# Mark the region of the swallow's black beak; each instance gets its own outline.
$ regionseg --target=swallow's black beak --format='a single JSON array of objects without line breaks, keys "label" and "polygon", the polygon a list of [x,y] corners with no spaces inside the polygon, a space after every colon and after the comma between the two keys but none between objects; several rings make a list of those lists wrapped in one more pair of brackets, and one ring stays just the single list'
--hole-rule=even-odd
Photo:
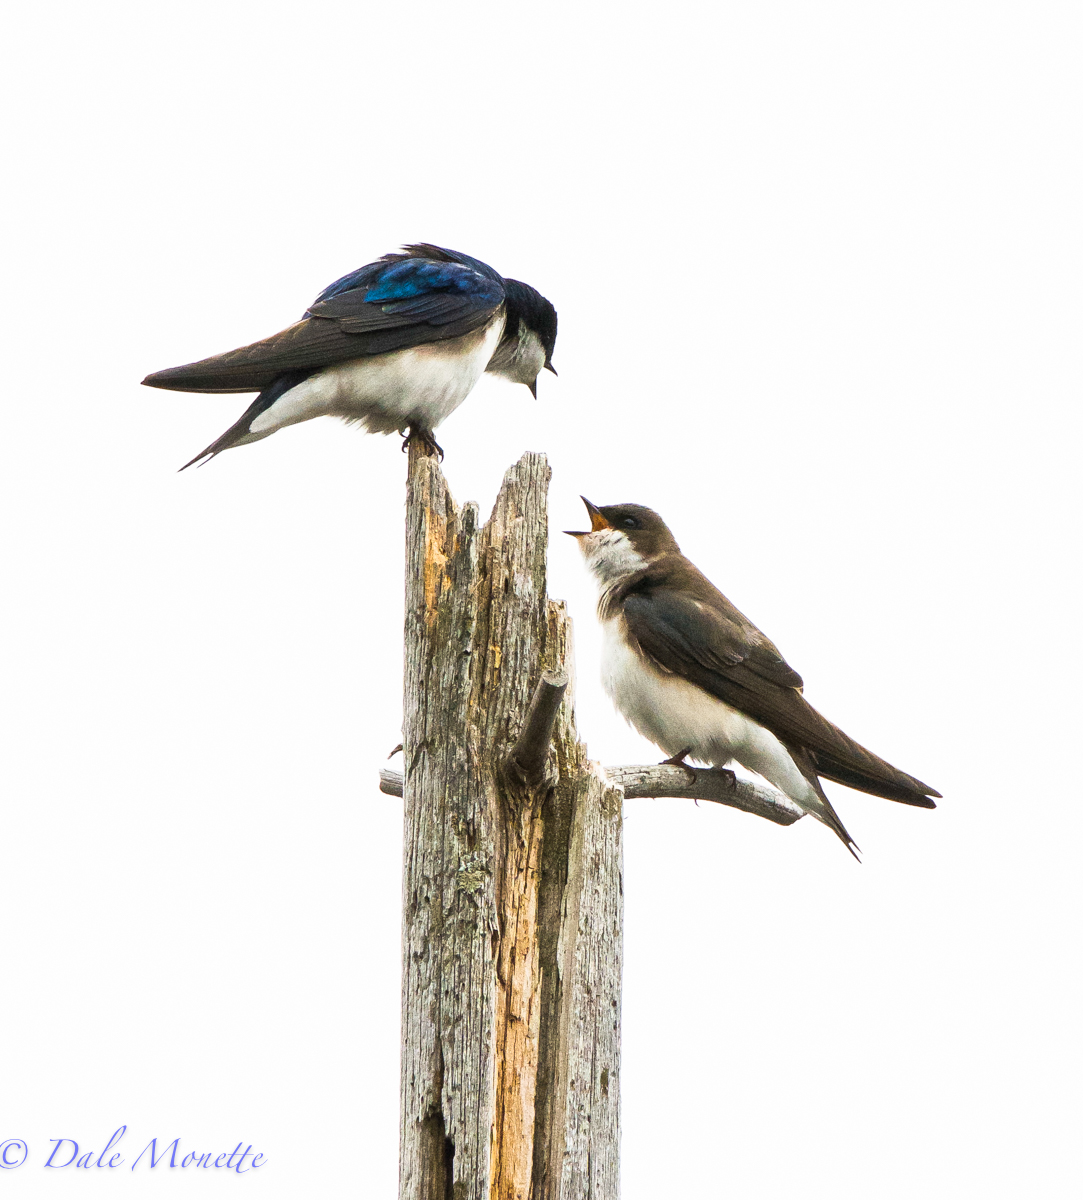
[{"label": "swallow's black beak", "polygon": [[535,380],[524,385],[527,386],[535,400],[537,399],[537,384]]},{"label": "swallow's black beak", "polygon": [[601,529],[614,528],[598,508],[585,498],[581,496],[591,519],[591,531],[563,531],[571,536],[580,537],[586,536],[591,532],[595,532]]},{"label": "swallow's black beak", "polygon": [[547,361],[544,365],[544,368],[554,374],[554,376],[557,376],[557,372],[551,361]]},{"label": "swallow's black beak", "polygon": [[595,532],[599,530],[614,528],[598,507],[581,495],[581,498],[591,519],[591,531]]}]

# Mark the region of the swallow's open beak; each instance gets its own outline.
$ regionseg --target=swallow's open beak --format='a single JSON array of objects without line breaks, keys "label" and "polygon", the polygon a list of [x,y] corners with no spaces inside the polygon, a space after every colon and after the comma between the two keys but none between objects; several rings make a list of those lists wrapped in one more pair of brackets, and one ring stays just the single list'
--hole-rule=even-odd
[{"label": "swallow's open beak", "polygon": [[591,519],[591,531],[563,531],[570,536],[582,537],[599,530],[614,528],[598,508],[585,498],[581,496]]}]

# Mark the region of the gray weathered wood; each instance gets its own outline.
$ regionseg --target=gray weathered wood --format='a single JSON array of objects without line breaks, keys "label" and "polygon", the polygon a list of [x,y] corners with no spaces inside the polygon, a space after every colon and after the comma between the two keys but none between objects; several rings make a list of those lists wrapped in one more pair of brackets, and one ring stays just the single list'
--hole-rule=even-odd
[{"label": "gray weathered wood", "polygon": [[532,1200],[616,1200],[619,1195],[620,1083],[620,1025],[623,917],[622,799],[598,765],[589,761],[575,726],[572,627],[563,602],[549,601],[550,644],[571,680],[553,735],[559,783],[548,795],[544,816],[555,835],[544,843],[539,901],[539,958],[542,965],[541,1018]]},{"label": "gray weathered wood", "polygon": [[[745,779],[734,779],[729,771],[696,767],[692,775],[680,766],[660,765],[610,766],[603,769],[610,785],[620,788],[625,798],[687,798],[723,804],[765,818],[781,825],[793,824],[804,815],[803,811],[785,795],[770,786]],[[403,778],[400,772],[382,768],[379,773],[380,790],[389,795],[401,797],[403,793]]]},{"label": "gray weathered wood", "polygon": [[621,915],[621,795],[587,759],[575,733],[569,690],[558,712],[544,770],[505,771],[513,746],[537,746],[538,729],[518,743],[530,711],[543,723],[552,719],[552,705],[529,705],[544,671],[572,673],[568,617],[546,597],[547,465],[543,455],[526,454],[507,474],[488,524],[479,529],[475,505],[456,506],[437,463],[411,447],[408,482],[404,745],[403,1022],[399,1197],[411,1200],[616,1200],[618,1190]]},{"label": "gray weathered wood", "polygon": [[782,825],[792,824],[804,815],[803,810],[781,792],[769,785],[733,776],[730,771],[695,767],[691,775],[682,767],[660,764],[645,766],[612,766],[604,768],[610,783],[621,788],[626,798],[688,798],[722,804],[762,817]]},{"label": "gray weathered wood", "polygon": [[570,680],[565,673],[544,672],[536,688],[518,738],[508,756],[505,768],[512,776],[512,785],[518,787],[540,787],[546,782],[545,771],[558,713]]}]

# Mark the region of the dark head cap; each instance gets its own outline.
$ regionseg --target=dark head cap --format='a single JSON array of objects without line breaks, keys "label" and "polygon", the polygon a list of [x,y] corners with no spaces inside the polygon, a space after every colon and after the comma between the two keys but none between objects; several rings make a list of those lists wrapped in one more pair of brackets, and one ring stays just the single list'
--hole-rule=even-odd
[{"label": "dark head cap", "polygon": [[591,530],[580,532],[567,531],[571,536],[580,537],[605,529],[615,529],[625,534],[636,551],[644,557],[650,559],[669,553],[680,553],[679,547],[665,523],[657,513],[644,506],[630,503],[599,507],[594,505],[585,497],[581,497],[591,518]]},{"label": "dark head cap", "polygon": [[556,374],[551,361],[557,334],[557,314],[553,305],[535,289],[517,280],[505,279],[504,283],[509,320],[508,327],[515,328],[510,318],[516,318],[536,335],[545,352],[544,367]]}]

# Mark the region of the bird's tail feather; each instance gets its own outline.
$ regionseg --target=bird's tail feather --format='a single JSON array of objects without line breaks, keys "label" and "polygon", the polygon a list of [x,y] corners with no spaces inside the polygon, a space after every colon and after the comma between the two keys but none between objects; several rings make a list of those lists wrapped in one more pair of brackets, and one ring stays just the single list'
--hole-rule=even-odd
[{"label": "bird's tail feather", "polygon": [[224,450],[240,444],[245,440],[259,440],[254,437],[248,436],[248,426],[252,418],[249,411],[222,435],[180,468],[178,473],[195,464],[204,465]]},{"label": "bird's tail feather", "polygon": [[270,435],[274,430],[256,434],[251,433],[250,426],[257,416],[268,409],[285,393],[308,377],[311,372],[301,370],[282,373],[271,385],[262,390],[237,421],[218,438],[182,467],[180,472],[197,463],[204,465],[214,457],[226,449],[256,441]]},{"label": "bird's tail feather", "polygon": [[824,809],[823,813],[814,812],[813,815],[835,833],[858,862],[862,861],[860,857],[860,849],[849,834],[835,810],[821,790],[821,799]]},{"label": "bird's tail feather", "polygon": [[213,443],[191,459],[178,470],[179,473],[198,463],[201,466],[205,465],[224,449],[229,447],[224,445],[220,446],[217,444],[223,439],[219,439]]},{"label": "bird's tail feather", "polygon": [[861,862],[860,849],[849,834],[823,789],[818,776],[818,768],[814,763],[810,752],[804,748],[786,744],[786,748],[800,771],[816,794],[820,804],[814,807],[810,806],[807,811],[836,834],[857,861]]}]

